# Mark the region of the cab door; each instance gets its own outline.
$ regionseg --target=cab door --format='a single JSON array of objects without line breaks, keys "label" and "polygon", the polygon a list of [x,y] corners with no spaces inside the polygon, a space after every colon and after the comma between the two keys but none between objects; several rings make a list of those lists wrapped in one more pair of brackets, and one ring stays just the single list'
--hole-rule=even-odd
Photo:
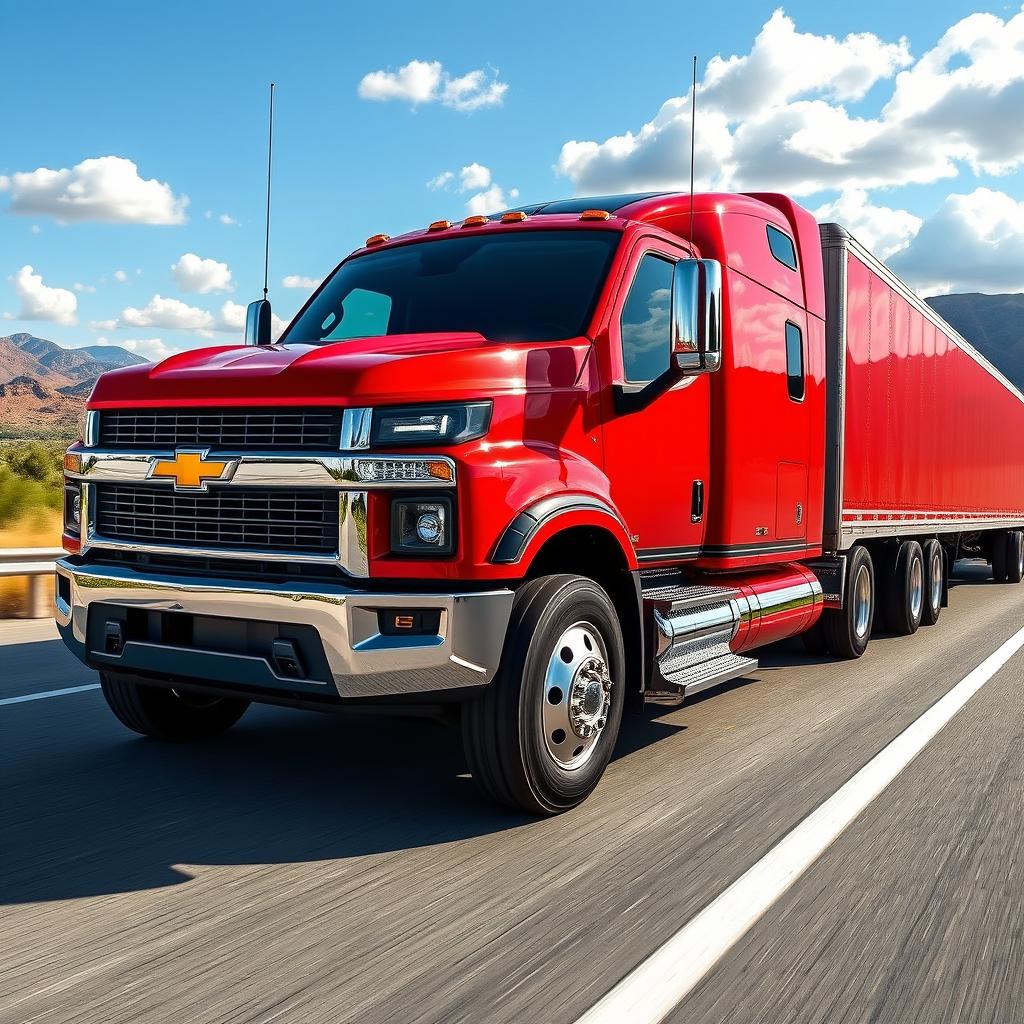
[{"label": "cab door", "polygon": [[710,390],[707,376],[680,377],[672,367],[670,328],[672,276],[675,263],[689,254],[661,237],[645,235],[634,240],[604,325],[601,351],[603,367],[605,467],[613,499],[625,522],[642,564],[696,558],[703,540],[709,504],[714,497],[709,488],[709,458]]}]

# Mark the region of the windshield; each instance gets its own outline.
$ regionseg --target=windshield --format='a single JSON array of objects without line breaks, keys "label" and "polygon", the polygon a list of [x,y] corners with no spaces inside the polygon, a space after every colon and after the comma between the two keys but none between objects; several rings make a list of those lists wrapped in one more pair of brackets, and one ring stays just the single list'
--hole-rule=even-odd
[{"label": "windshield", "polygon": [[393,334],[445,332],[476,332],[493,341],[537,341],[569,338],[584,334],[620,236],[617,231],[571,230],[500,232],[422,242],[360,256],[343,264],[287,333],[286,342],[326,342]]}]

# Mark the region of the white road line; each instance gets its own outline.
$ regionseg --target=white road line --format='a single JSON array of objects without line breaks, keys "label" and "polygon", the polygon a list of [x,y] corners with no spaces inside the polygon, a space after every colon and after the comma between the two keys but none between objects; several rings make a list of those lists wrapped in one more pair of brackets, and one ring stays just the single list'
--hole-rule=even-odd
[{"label": "white road line", "polygon": [[0,699],[0,706],[16,704],[45,699],[99,689],[101,684],[89,684],[80,686],[64,688],[19,696]]},{"label": "white road line", "polygon": [[1020,630],[906,729],[717,898],[612,989],[576,1022],[582,1024],[659,1024],[703,978],[721,958],[793,884],[860,813],[865,809],[980,689],[1024,646],[1024,629]]}]

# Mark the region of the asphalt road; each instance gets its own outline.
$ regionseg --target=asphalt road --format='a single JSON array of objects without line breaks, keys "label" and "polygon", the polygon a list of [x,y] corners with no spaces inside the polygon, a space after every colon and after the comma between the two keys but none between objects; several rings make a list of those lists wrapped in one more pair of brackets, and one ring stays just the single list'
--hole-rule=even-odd
[{"label": "asphalt road", "polygon": [[[541,822],[494,809],[475,793],[455,733],[429,722],[339,718],[256,707],[223,739],[201,747],[165,746],[135,737],[117,724],[95,690],[0,707],[0,1022],[102,1022],[573,1022],[745,871],[1024,623],[1024,588],[993,585],[978,566],[965,566],[939,623],[910,638],[877,638],[857,664],[810,659],[794,644],[767,651],[757,672],[682,706],[662,706],[627,721],[616,757],[595,797],[573,813]],[[1021,1022],[1024,1013],[1024,659],[1012,658],[675,1009],[672,1022]],[[42,623],[0,625],[0,699],[94,682]]]}]

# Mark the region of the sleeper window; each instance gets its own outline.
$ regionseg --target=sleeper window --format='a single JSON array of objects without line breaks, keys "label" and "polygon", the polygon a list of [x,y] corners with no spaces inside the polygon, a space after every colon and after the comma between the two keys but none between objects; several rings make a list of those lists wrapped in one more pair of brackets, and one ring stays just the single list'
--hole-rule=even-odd
[{"label": "sleeper window", "polygon": [[797,262],[794,244],[789,236],[775,227],[767,225],[767,237],[770,250],[774,258],[788,268],[795,271],[797,267]]},{"label": "sleeper window", "polygon": [[789,397],[795,401],[802,401],[805,393],[804,365],[802,339],[802,333],[797,325],[787,322],[785,328],[787,383]]},{"label": "sleeper window", "polygon": [[624,373],[626,381],[638,383],[655,380],[668,370],[670,365],[670,324],[672,283],[674,263],[652,254],[645,254],[639,264],[621,315],[620,327]]}]

